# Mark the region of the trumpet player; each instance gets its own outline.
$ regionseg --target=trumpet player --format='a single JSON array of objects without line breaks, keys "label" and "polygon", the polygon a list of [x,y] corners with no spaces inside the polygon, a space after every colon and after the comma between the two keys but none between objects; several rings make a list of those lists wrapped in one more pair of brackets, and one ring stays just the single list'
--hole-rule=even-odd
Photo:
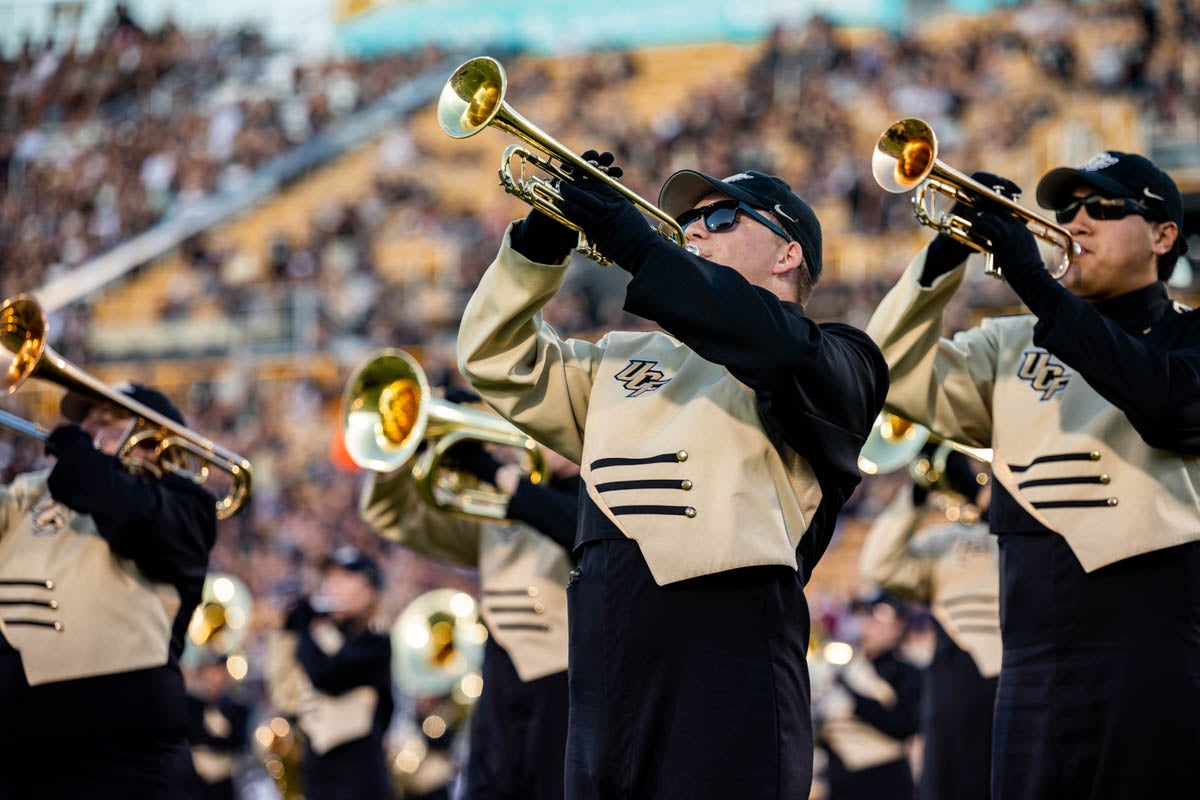
[{"label": "trumpet player", "polygon": [[[1009,284],[1028,308],[1028,314],[991,319],[950,339],[940,337],[944,308],[963,279],[968,248],[943,233],[920,252],[873,316],[867,332],[880,344],[892,372],[889,410],[926,425],[946,439],[994,448],[990,530],[998,535],[1003,656],[995,711],[992,794],[995,799],[1166,797],[1192,782],[1194,755],[1200,751],[1200,469],[1200,315],[1171,300],[1166,282],[1184,251],[1182,197],[1173,179],[1142,155],[1109,150],[1076,167],[1058,167],[1041,178],[1035,196],[1081,248],[1061,285],[1050,278],[1030,230],[1009,211],[992,208],[985,196],[974,209],[954,208],[987,243]],[[982,174],[978,182],[1014,193],[1012,182]]]},{"label": "trumpet player", "polygon": [[[684,170],[667,179],[658,204],[684,231],[686,249],[661,239],[629,198],[593,176],[561,183],[562,213],[607,257],[631,274],[624,308],[662,326],[665,332],[610,332],[597,343],[559,337],[539,311],[559,290],[576,233],[537,209],[507,230],[497,256],[468,304],[459,333],[459,368],[490,404],[524,431],[580,464],[585,489],[575,547],[578,563],[567,589],[570,603],[570,719],[565,785],[569,798],[805,797],[812,781],[812,733],[808,676],[804,668],[810,621],[802,587],[830,539],[837,513],[860,478],[855,462],[886,392],[887,375],[878,351],[862,332],[845,325],[813,323],[803,309],[821,272],[821,227],[812,209],[779,178],[752,170],[722,179]],[[616,177],[611,154],[583,154]]]},{"label": "trumpet player", "polygon": [[[573,564],[569,554],[574,537],[579,489],[578,466],[552,452],[546,453],[549,484],[535,485],[517,464],[503,464],[476,442],[459,443],[451,453],[454,464],[507,495],[506,522],[469,519],[437,511],[418,498],[408,466],[386,473],[371,473],[364,488],[360,509],[363,517],[380,535],[428,557],[479,569],[482,613],[488,633],[482,664],[483,690],[476,702],[472,718],[464,795],[465,800],[560,800],[563,796],[563,768],[568,716],[566,583]],[[479,401],[473,393],[456,390],[455,402]]]},{"label": "trumpet player", "polygon": [[306,738],[303,760],[304,796],[310,800],[390,800],[393,796],[383,740],[394,710],[391,671],[391,639],[373,627],[384,579],[377,562],[350,546],[337,548],[326,560],[318,593],[297,602],[285,620],[283,637],[290,642],[290,652],[282,646],[277,650],[284,663],[271,666],[275,681],[299,680],[304,698],[298,705],[298,723]]},{"label": "trumpet player", "polygon": [[[21,475],[0,489],[0,704],[5,722],[0,726],[0,798],[183,798],[193,775],[188,737],[188,706],[179,661],[189,620],[201,596],[210,551],[216,536],[216,498],[191,480],[168,473],[157,476],[128,468],[135,458],[154,459],[153,448],[143,444],[125,461],[113,454],[130,420],[124,410],[68,392],[61,403],[66,422],[49,434],[46,451],[55,458],[53,468]],[[164,393],[144,385],[118,386],[125,395],[182,426],[183,415]]]},{"label": "trumpet player", "polygon": [[[923,672],[921,731],[924,747],[917,796],[919,800],[986,800],[990,793],[991,735],[996,688],[1000,670],[999,585],[998,547],[986,524],[986,472],[976,472],[967,456],[951,451],[939,465],[936,445],[927,445],[911,489],[902,490],[873,524],[861,548],[860,575],[891,592],[929,605],[937,638],[933,658]],[[932,498],[947,500],[940,522],[926,525]]]}]

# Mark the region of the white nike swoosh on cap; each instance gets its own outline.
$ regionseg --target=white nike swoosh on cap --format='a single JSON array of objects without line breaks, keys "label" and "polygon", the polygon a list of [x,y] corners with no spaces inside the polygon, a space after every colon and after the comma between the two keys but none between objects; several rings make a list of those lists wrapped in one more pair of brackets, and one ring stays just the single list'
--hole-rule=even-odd
[{"label": "white nike swoosh on cap", "polygon": [[1143,187],[1143,194],[1147,197],[1157,200],[1164,203],[1166,199],[1152,192],[1147,187]]},{"label": "white nike swoosh on cap", "polygon": [[780,216],[794,223],[798,223],[798,219],[794,218],[783,211],[780,204],[775,204],[774,209],[775,213]]}]

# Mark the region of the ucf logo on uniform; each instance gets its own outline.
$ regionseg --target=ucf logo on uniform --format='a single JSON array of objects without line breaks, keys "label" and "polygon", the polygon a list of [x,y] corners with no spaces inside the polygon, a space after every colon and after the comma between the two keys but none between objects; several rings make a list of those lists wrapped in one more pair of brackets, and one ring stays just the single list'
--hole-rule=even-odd
[{"label": "ucf logo on uniform", "polygon": [[1065,365],[1057,361],[1045,350],[1033,349],[1024,351],[1018,377],[1029,383],[1034,390],[1042,392],[1041,401],[1049,400],[1058,392],[1065,389],[1069,381],[1070,371]]},{"label": "ucf logo on uniform", "polygon": [[33,526],[32,533],[36,536],[56,535],[65,527],[67,520],[67,510],[47,494],[30,509],[30,518]]},{"label": "ucf logo on uniform", "polygon": [[627,365],[613,376],[629,390],[627,397],[636,397],[659,388],[670,380],[662,371],[657,369],[658,362],[645,360],[631,359]]}]

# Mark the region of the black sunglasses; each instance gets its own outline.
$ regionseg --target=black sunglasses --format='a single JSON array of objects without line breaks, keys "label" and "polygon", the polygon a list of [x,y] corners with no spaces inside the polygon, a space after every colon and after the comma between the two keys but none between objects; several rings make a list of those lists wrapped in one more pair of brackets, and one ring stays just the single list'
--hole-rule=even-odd
[{"label": "black sunglasses", "polygon": [[1081,198],[1077,198],[1062,208],[1054,210],[1058,224],[1067,224],[1073,221],[1081,207],[1086,208],[1088,215],[1091,219],[1101,221],[1120,220],[1132,213],[1150,220],[1157,220],[1157,215],[1147,207],[1130,198],[1122,197],[1110,198],[1094,194]]},{"label": "black sunglasses", "polygon": [[679,215],[676,219],[681,228],[685,229],[698,220],[703,219],[706,229],[714,233],[730,230],[735,226],[739,212],[745,214],[788,241],[794,239],[778,225],[744,202],[730,199],[718,201],[703,207],[688,210]]}]

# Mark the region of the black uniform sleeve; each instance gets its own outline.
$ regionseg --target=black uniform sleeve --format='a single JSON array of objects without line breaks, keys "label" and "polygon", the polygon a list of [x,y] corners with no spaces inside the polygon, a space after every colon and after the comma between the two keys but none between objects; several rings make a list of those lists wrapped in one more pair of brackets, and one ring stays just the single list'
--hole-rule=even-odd
[{"label": "black uniform sleeve", "polygon": [[1102,396],[1122,411],[1149,446],[1176,452],[1200,453],[1200,341],[1194,339],[1174,348],[1165,348],[1145,336],[1131,335],[1079,298],[1063,290],[1050,314],[1040,315],[1034,330],[1034,342],[1052,352],[1080,374]]},{"label": "black uniform sleeve", "polygon": [[526,478],[522,478],[508,505],[508,518],[526,523],[551,539],[569,552],[573,549],[576,533],[578,513],[578,491],[567,491],[554,487],[543,487],[532,483]]},{"label": "black uniform sleeve", "polygon": [[627,292],[625,310],[655,321],[706,359],[724,366],[739,380],[754,389],[764,415],[774,423],[786,442],[813,466],[826,492],[836,490],[844,499],[861,479],[856,459],[887,394],[888,368],[877,346],[861,330],[839,323],[818,324],[805,316],[800,306],[779,299],[770,291],[754,286],[733,269],[704,260],[660,239],[658,244],[643,246]]},{"label": "black uniform sleeve", "polygon": [[75,511],[92,516],[100,534],[116,555],[133,560],[147,577],[153,580],[178,584],[205,578],[208,556],[216,538],[216,500],[212,495],[191,481],[171,474],[158,478],[130,474],[118,460],[95,449],[85,435],[81,438],[65,430],[66,435],[55,436],[57,461],[48,479],[49,491],[55,499]]},{"label": "black uniform sleeve", "polygon": [[328,694],[335,695],[342,694],[358,686],[374,684],[381,670],[385,672],[390,668],[391,656],[391,647],[389,638],[371,632],[367,632],[348,639],[338,651],[331,655],[324,652],[313,639],[308,629],[300,630],[297,658],[315,688]]},{"label": "black uniform sleeve", "polygon": [[903,740],[915,734],[919,727],[920,685],[919,670],[892,658],[877,664],[877,671],[896,691],[896,703],[891,706],[886,706],[874,699],[856,693],[847,687],[848,691],[854,700],[854,712],[856,716],[892,738]]}]

